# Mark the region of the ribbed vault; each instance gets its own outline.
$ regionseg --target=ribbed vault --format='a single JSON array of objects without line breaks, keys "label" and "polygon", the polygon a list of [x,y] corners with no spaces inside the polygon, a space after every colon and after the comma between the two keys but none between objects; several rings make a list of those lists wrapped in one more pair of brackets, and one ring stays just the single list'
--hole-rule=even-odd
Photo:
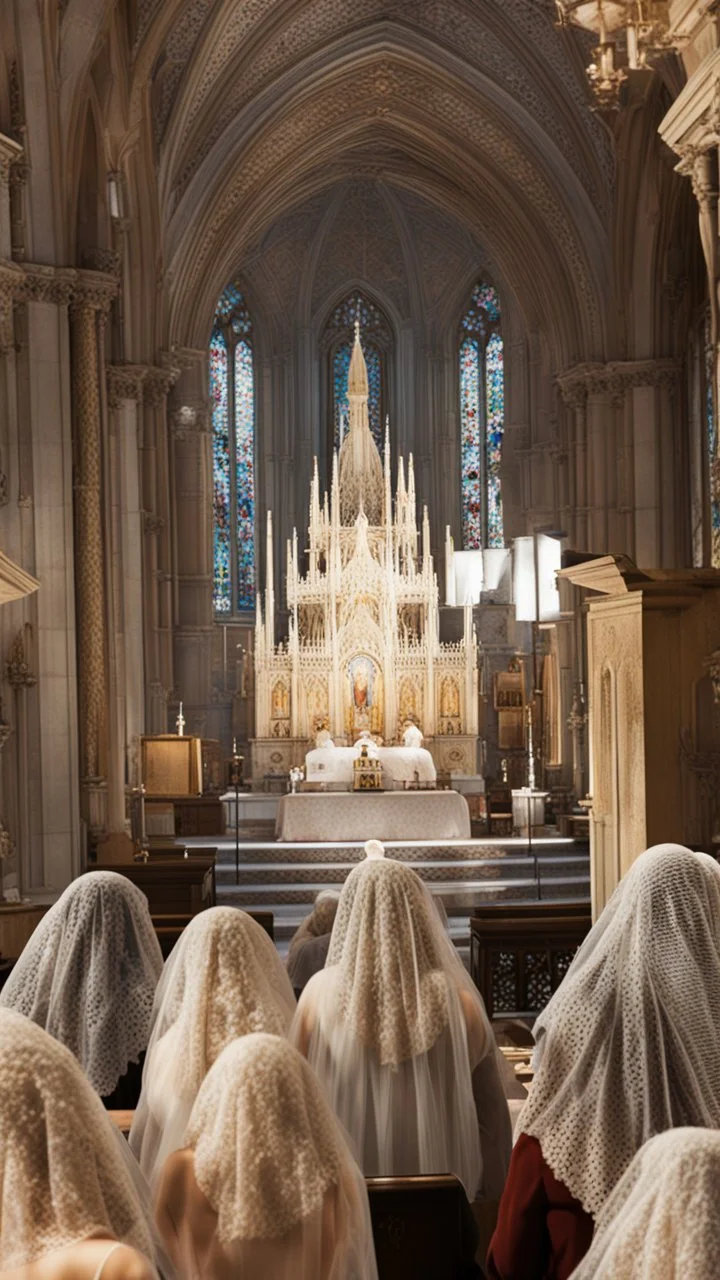
[{"label": "ribbed vault", "polygon": [[171,343],[202,345],[209,329],[214,302],[224,283],[274,223],[318,193],[330,193],[344,178],[367,172],[459,222],[497,265],[497,275],[514,295],[530,329],[543,328],[559,363],[605,356],[609,279],[607,222],[613,175],[602,127],[587,109],[572,47],[552,25],[552,7],[520,0],[491,3],[357,0],[350,14],[341,0],[251,0],[239,6],[226,0],[171,0],[161,4],[139,4],[131,113],[145,114],[149,96],[158,162]]}]

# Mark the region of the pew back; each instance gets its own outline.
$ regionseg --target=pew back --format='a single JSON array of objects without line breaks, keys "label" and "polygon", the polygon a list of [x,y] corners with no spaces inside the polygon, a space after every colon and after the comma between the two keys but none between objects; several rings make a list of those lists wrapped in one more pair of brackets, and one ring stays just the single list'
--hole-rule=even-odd
[{"label": "pew back", "polygon": [[477,1228],[462,1185],[455,1176],[447,1175],[366,1178],[368,1191],[379,1280],[450,1280],[482,1274],[473,1268],[478,1239]]},{"label": "pew back", "polygon": [[471,974],[483,998],[489,1018],[519,1018],[534,1019],[545,1006],[563,978],[577,949],[589,931],[592,922],[589,904],[557,904],[549,901],[515,905],[488,905],[480,909],[470,921],[471,941]]}]

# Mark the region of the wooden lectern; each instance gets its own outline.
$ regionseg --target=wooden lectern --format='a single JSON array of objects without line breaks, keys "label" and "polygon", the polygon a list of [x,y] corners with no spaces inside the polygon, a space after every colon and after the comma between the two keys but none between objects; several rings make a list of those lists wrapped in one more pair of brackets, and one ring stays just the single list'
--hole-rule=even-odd
[{"label": "wooden lectern", "polygon": [[202,794],[202,741],[198,737],[167,734],[141,738],[142,758],[142,777],[147,797],[173,797],[196,796]]}]

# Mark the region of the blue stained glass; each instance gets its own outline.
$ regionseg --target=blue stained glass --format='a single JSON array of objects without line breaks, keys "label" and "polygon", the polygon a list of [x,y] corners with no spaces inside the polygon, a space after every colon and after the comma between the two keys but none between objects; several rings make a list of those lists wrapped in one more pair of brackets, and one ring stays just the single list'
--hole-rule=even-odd
[{"label": "blue stained glass", "polygon": [[360,321],[362,345],[368,372],[368,414],[370,428],[378,448],[382,449],[384,434],[385,353],[392,347],[392,332],[382,310],[359,290],[354,290],[335,308],[326,325],[323,334],[323,345],[331,350],[332,408],[333,446],[338,447],[340,417],[343,416],[345,431],[348,425],[347,379],[356,320]]},{"label": "blue stained glass", "polygon": [[487,547],[500,547],[504,546],[501,477],[502,446],[504,423],[504,360],[503,341],[499,333],[495,332],[490,336],[485,353],[486,413],[485,449],[487,500]]},{"label": "blue stained glass", "polygon": [[210,385],[214,487],[213,502],[214,524],[213,550],[214,566],[213,604],[216,612],[229,613],[231,609],[231,514],[229,434],[228,403],[228,358],[227,345],[222,333],[216,330],[212,336],[210,346]]},{"label": "blue stained glass", "polygon": [[235,350],[235,432],[237,527],[237,604],[240,609],[253,608],[255,600],[255,526],[254,503],[254,389],[252,347],[245,339],[237,343]]},{"label": "blue stained glass", "polygon": [[496,290],[488,284],[479,284],[472,290],[470,305],[461,322],[459,355],[461,452],[461,487],[463,530],[463,546],[467,549],[504,546],[501,480],[502,443],[504,424],[504,372],[503,341],[499,332],[500,306]]},{"label": "blue stained glass", "polygon": [[463,532],[463,548],[468,549],[478,549],[482,547],[483,520],[482,501],[482,406],[480,402],[480,392],[481,384],[480,371],[481,363],[477,340],[466,338],[460,349],[460,406],[461,428],[461,477]]},{"label": "blue stained glass", "polygon": [[[364,339],[362,343],[368,374],[368,415],[370,429],[378,449],[383,449],[384,429],[382,418],[382,358],[378,347]],[[340,424],[341,415],[343,420],[343,431],[347,432],[349,421],[349,406],[347,392],[348,376],[352,347],[350,341],[342,344],[334,351],[333,364],[334,447],[339,448]]]},{"label": "blue stained glass", "polygon": [[232,283],[224,291],[218,304],[210,347],[210,390],[212,407],[214,504],[213,540],[213,602],[216,613],[230,614],[236,610],[253,609],[255,600],[254,395],[251,319],[239,287]]}]

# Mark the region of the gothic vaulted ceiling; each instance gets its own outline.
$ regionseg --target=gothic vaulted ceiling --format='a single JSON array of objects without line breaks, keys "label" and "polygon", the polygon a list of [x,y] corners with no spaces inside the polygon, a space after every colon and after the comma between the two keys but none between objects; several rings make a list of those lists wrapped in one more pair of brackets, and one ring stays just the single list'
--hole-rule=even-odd
[{"label": "gothic vaulted ceiling", "polygon": [[216,296],[237,267],[277,222],[302,209],[315,217],[341,184],[364,177],[378,184],[410,215],[419,202],[437,212],[437,235],[451,222],[483,247],[504,286],[514,294],[530,326],[544,326],[566,358],[603,356],[608,282],[608,229],[613,180],[611,151],[601,123],[589,110],[582,69],[573,44],[554,26],[551,0],[244,0],[138,0],[132,105],[137,120],[151,118],[160,189],[164,266],[169,287],[173,340],[191,344],[207,336]]}]

